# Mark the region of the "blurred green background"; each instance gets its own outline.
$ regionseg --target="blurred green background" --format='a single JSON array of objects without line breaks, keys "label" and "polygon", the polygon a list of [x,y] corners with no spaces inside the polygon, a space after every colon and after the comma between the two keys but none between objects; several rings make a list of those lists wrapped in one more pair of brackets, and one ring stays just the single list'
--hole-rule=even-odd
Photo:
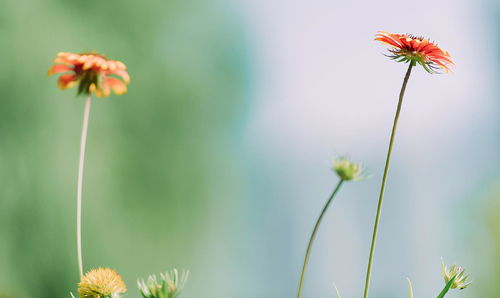
[{"label": "blurred green background", "polygon": [[127,95],[93,100],[85,171],[83,205],[83,248],[85,269],[103,266],[114,268],[122,275],[129,289],[128,297],[138,297],[136,279],[177,267],[192,271],[183,297],[294,297],[301,261],[312,223],[337,178],[329,172],[327,159],[345,151],[365,162],[374,176],[369,182],[348,185],[321,230],[306,281],[305,295],[309,297],[334,297],[332,282],[336,282],[345,297],[357,297],[361,292],[377,192],[395,98],[404,67],[385,60],[372,40],[375,30],[410,30],[434,35],[458,58],[456,74],[431,79],[421,70],[412,81],[393,164],[375,264],[372,298],[404,297],[406,275],[413,279],[416,297],[437,294],[441,286],[439,255],[465,266],[475,278],[472,288],[448,297],[500,297],[495,268],[500,267],[500,172],[498,168],[498,99],[500,12],[497,1],[425,1],[421,6],[439,6],[425,13],[397,1],[339,3],[324,1],[247,1],[213,0],[130,1],[4,0],[0,12],[0,182],[0,297],[68,297],[78,281],[75,228],[77,160],[84,100],[75,96],[76,90],[58,91],[55,78],[44,76],[57,52],[96,51],[126,63],[132,80]]},{"label": "blurred green background", "polygon": [[[244,29],[234,9],[216,1],[158,1],[154,2],[92,1],[3,1],[1,29],[2,40],[1,75],[1,136],[2,182],[0,217],[0,291],[10,297],[66,297],[75,289],[77,269],[75,255],[75,182],[83,99],[75,97],[75,90],[58,91],[55,78],[47,78],[45,74],[57,52],[95,50],[126,63],[133,81],[126,96],[93,100],[84,186],[83,245],[85,268],[108,266],[120,271],[135,297],[135,279],[176,266],[193,270],[191,284],[202,283],[203,278],[196,268],[204,268],[211,251],[224,244],[220,237],[230,232],[217,233],[218,227],[208,220],[215,213],[221,217],[230,210],[217,210],[215,205],[220,203],[214,193],[224,191],[225,195],[238,197],[240,180],[233,159],[234,150],[227,140],[234,132],[246,101],[245,90],[249,88],[249,58]],[[202,244],[207,237],[214,241],[212,246]],[[206,255],[200,254],[199,245],[205,245]],[[232,209],[230,201],[224,208]]]}]

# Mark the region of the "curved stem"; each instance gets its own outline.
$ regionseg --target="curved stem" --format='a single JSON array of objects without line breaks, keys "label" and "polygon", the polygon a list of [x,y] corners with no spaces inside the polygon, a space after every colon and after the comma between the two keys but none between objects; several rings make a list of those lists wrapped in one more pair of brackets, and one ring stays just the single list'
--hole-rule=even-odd
[{"label": "curved stem", "polygon": [[317,220],[311,235],[309,241],[305,256],[304,261],[302,268],[301,274],[298,291],[297,298],[300,298],[302,290],[305,273],[309,259],[312,246],[314,240],[320,224],[324,215],[344,181],[342,178],[338,183],[325,205]]},{"label": "curved stem", "polygon": [[78,262],[80,277],[84,276],[83,275],[83,261],[82,256],[81,233],[81,221],[82,199],[83,179],[83,175],[86,143],[87,137],[89,118],[91,103],[91,95],[87,96],[84,110],[82,130],[80,147],[79,166],[78,170],[77,191],[77,246]]},{"label": "curved stem", "polygon": [[392,129],[386,160],[382,181],[378,203],[377,210],[373,232],[370,251],[365,284],[364,294],[364,298],[368,298],[369,286],[370,282],[372,265],[377,236],[378,228],[383,200],[387,178],[390,162],[391,154],[395,137],[398,121],[401,110],[404,95],[405,91],[411,72],[413,66],[413,62],[410,62],[401,89],[397,108]]}]

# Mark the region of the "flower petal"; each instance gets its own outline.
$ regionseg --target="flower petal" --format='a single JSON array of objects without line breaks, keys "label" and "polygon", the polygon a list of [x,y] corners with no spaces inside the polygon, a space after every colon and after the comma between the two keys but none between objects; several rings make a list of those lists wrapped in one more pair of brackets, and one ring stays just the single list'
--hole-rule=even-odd
[{"label": "flower petal", "polygon": [[95,88],[95,86],[93,83],[92,86],[94,86],[91,91],[92,92],[97,96],[95,97],[106,97],[110,95],[110,86],[106,84],[100,84],[102,85],[98,88]]},{"label": "flower petal", "polygon": [[115,94],[120,95],[124,94],[127,92],[127,88],[126,84],[122,81],[116,78],[112,77],[106,77],[104,80],[102,87],[103,88],[105,88],[110,87],[113,91]]},{"label": "flower petal", "polygon": [[376,36],[375,40],[380,41],[387,44],[391,45],[395,47],[400,48],[402,47],[402,44],[397,41],[392,35],[388,33],[383,31],[379,31]]},{"label": "flower petal", "polygon": [[50,76],[59,73],[64,72],[73,71],[73,67],[72,69],[70,66],[63,64],[55,64],[57,65],[53,65],[49,70],[47,74]]},{"label": "flower petal", "polygon": [[116,63],[114,62],[116,61],[110,60],[108,62],[108,66],[109,70],[114,71],[117,67]]},{"label": "flower petal", "polygon": [[77,77],[73,74],[64,74],[60,76],[58,80],[58,86],[59,88],[64,90],[65,89],[71,88],[76,82],[77,81]]},{"label": "flower petal", "polygon": [[122,78],[125,83],[130,83],[130,77],[127,71],[120,69],[116,69],[116,70],[109,72],[109,74],[113,74],[118,76]]},{"label": "flower petal", "polygon": [[124,70],[126,69],[126,65],[122,62],[117,60],[115,60],[115,64],[116,63],[118,68]]},{"label": "flower petal", "polygon": [[83,70],[87,70],[93,67],[95,63],[96,60],[97,59],[91,56],[91,57],[86,58],[84,63],[83,66]]},{"label": "flower petal", "polygon": [[420,63],[429,73],[436,73],[435,69],[439,67],[447,71],[449,70],[449,65],[454,63],[451,59],[450,54],[439,47],[436,43],[432,42],[425,38],[407,34],[394,34],[383,31],[378,31],[375,40],[385,43],[394,47],[393,49],[388,49],[391,53],[390,58],[398,62],[406,62],[410,61]]}]

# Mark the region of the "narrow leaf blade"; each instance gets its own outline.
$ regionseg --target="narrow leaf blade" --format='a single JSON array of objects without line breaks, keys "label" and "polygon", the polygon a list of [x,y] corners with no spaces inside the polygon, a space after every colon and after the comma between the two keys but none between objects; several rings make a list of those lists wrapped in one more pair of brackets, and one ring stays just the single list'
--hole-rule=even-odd
[{"label": "narrow leaf blade", "polygon": [[456,277],[456,274],[446,285],[439,295],[438,294],[437,298],[443,298],[449,290],[454,282]]}]

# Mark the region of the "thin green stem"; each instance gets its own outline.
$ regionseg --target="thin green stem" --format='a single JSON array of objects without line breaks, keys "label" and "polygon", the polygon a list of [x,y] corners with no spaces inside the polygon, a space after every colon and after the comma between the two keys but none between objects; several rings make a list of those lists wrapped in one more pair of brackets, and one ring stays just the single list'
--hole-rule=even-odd
[{"label": "thin green stem", "polygon": [[78,264],[80,276],[81,278],[83,275],[83,266],[81,232],[81,228],[82,200],[83,180],[83,176],[85,156],[85,152],[87,136],[88,129],[89,117],[91,105],[91,95],[87,96],[84,110],[82,130],[80,146],[79,165],[78,171],[77,190],[77,246]]},{"label": "thin green stem", "polygon": [[445,296],[453,284],[457,276],[455,276],[457,275],[453,276],[451,280],[449,281],[448,282],[440,293],[437,297],[437,298],[441,298],[445,297]]},{"label": "thin green stem", "polygon": [[345,180],[341,179],[336,186],[334,190],[329,198],[326,203],[317,220],[309,240],[302,268],[300,280],[298,290],[297,298],[300,298],[303,286],[304,279],[305,273],[308,263],[313,242],[323,217],[334,198],[336,194],[339,190],[344,181]]},{"label": "thin green stem", "polygon": [[367,298],[368,296],[371,274],[372,265],[378,230],[383,200],[389,167],[392,150],[395,137],[396,131],[405,91],[411,72],[413,65],[410,61],[408,69],[405,76],[400,93],[399,98],[397,109],[392,129],[386,160],[379,197],[376,216],[375,221],[371,243],[365,285],[364,294],[363,298]]},{"label": "thin green stem", "polygon": [[450,289],[445,287],[440,293],[437,297],[437,298],[441,298],[445,297],[446,293],[447,294],[449,290]]}]

